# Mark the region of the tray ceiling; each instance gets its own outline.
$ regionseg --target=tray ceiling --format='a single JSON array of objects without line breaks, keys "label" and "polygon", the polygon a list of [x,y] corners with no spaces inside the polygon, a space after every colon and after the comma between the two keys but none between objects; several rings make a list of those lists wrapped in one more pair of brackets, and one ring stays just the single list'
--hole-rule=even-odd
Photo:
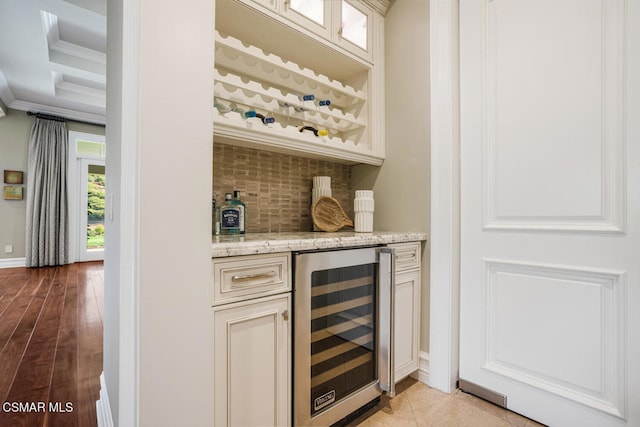
[{"label": "tray ceiling", "polygon": [[0,98],[5,105],[14,109],[48,113],[73,119],[104,124],[105,116],[106,82],[106,0],[0,0]]}]

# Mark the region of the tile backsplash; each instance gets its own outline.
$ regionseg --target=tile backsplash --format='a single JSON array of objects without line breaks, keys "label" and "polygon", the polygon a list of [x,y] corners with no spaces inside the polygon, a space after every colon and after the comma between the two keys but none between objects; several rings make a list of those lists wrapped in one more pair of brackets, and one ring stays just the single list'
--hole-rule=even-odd
[{"label": "tile backsplash", "polygon": [[340,202],[349,217],[353,219],[353,209],[352,192],[350,187],[351,177],[350,166],[324,161],[221,144],[216,142],[214,146],[213,171],[213,190],[220,204],[224,199],[224,194],[236,190],[241,191],[243,200],[247,207],[247,218],[246,222],[247,232],[285,232],[312,231],[311,207],[312,176],[331,176],[332,195]]}]

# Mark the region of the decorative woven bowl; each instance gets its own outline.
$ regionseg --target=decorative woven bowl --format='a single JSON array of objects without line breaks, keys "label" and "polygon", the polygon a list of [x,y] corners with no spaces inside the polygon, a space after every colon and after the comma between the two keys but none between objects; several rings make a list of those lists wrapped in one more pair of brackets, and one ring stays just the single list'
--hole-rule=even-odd
[{"label": "decorative woven bowl", "polygon": [[313,205],[311,210],[313,222],[318,229],[328,232],[334,232],[346,226],[353,226],[353,222],[346,214],[339,201],[334,198],[324,196],[317,199]]}]

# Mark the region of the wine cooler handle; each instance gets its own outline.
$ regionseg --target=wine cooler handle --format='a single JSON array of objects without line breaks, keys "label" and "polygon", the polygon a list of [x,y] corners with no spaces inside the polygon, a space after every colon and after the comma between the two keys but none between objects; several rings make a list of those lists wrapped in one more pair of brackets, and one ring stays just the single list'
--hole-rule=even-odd
[{"label": "wine cooler handle", "polygon": [[386,247],[379,250],[379,305],[378,309],[379,315],[379,373],[378,371],[380,389],[391,397],[395,397],[394,346],[394,298],[395,276],[395,249]]}]

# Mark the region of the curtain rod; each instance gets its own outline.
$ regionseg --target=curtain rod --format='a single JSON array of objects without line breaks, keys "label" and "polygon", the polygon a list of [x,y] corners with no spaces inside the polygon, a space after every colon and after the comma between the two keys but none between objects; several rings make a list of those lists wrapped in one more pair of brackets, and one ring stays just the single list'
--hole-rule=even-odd
[{"label": "curtain rod", "polygon": [[30,111],[26,111],[28,116],[35,116],[38,118],[62,122],[71,121],[84,124],[96,126],[106,127],[105,125],[101,124],[72,119],[68,119],[63,117],[55,116],[42,113],[35,113]]}]

